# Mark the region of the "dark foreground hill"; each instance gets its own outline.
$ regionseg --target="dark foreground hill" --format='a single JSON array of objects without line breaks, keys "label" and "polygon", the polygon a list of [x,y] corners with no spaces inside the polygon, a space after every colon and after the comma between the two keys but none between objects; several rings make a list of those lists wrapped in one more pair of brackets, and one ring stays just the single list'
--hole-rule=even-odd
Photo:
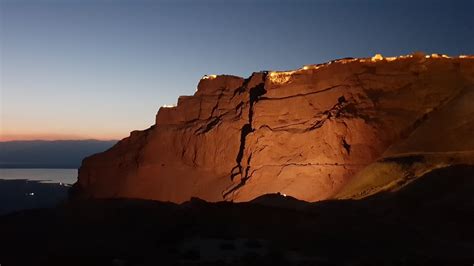
[{"label": "dark foreground hill", "polygon": [[240,203],[223,202],[211,203],[196,199],[181,204],[127,199],[74,201],[57,208],[17,212],[0,218],[0,264],[5,265],[346,265],[470,265],[474,262],[474,166],[458,165],[433,170],[395,191],[377,193],[359,200],[354,199],[325,201],[310,203],[276,194],[262,196],[250,202]]}]

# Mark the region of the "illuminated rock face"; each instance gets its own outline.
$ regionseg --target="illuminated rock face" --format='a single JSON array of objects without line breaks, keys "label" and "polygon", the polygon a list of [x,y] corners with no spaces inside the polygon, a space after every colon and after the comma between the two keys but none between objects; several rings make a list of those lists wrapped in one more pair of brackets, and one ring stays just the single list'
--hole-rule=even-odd
[{"label": "illuminated rock face", "polygon": [[[267,193],[278,192],[309,201],[314,201],[333,197],[363,169],[385,156],[411,152],[410,147],[418,148],[437,146],[437,152],[452,152],[459,148],[474,124],[468,115],[461,115],[463,121],[457,121],[462,130],[459,136],[455,128],[448,129],[449,141],[462,139],[454,143],[438,143],[444,139],[424,125],[434,113],[463,104],[463,110],[474,115],[473,103],[459,100],[460,95],[469,94],[474,90],[474,58],[467,56],[456,58],[416,54],[398,58],[345,59],[288,72],[257,72],[247,79],[231,76],[206,76],[200,82],[195,95],[179,97],[177,107],[161,108],[156,117],[156,124],[147,130],[133,132],[108,151],[85,158],[79,172],[79,180],[75,187],[79,195],[85,197],[128,197],[180,202],[196,197],[211,201],[229,200],[246,201]],[[435,121],[436,127],[447,127],[452,123],[441,113],[442,118]],[[466,151],[474,149],[472,136],[463,147]],[[423,134],[433,134],[425,140]],[[418,145],[423,138],[426,143]]]}]

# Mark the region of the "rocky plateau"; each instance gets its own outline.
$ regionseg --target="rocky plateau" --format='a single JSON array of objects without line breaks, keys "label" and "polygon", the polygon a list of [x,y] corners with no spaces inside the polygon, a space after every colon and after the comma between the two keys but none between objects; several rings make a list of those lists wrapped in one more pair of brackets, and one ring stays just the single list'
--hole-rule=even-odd
[{"label": "rocky plateau", "polygon": [[194,96],[180,96],[176,106],[159,108],[154,126],[142,131],[135,131],[107,151],[86,158],[80,167],[78,181],[74,186],[72,195],[76,198],[136,198],[182,203],[195,196],[211,202],[224,201],[247,202],[265,194],[278,193],[311,202],[329,199],[352,199],[363,198],[380,192],[395,191],[435,169],[456,165],[474,165],[474,56],[451,57],[435,54],[414,53],[410,55],[395,57],[347,58],[316,65],[309,65],[293,71],[265,71],[253,73],[248,79],[227,75],[208,75],[201,78]]}]

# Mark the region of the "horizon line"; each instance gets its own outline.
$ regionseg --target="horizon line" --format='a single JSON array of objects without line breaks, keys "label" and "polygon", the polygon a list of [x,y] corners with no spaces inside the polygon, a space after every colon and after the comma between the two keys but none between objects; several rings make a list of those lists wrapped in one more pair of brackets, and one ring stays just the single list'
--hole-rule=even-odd
[{"label": "horizon line", "polygon": [[88,138],[84,138],[82,139],[18,139],[4,140],[0,140],[0,143],[11,142],[47,142],[74,141],[104,141],[102,142],[111,141],[119,141],[122,139],[108,139]]}]

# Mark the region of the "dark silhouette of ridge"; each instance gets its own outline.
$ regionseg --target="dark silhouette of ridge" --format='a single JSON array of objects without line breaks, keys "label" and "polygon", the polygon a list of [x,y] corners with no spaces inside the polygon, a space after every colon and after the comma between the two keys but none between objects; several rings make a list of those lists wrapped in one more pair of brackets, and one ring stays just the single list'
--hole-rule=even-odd
[{"label": "dark silhouette of ridge", "polygon": [[19,212],[0,217],[0,234],[2,238],[0,246],[0,261],[6,265],[96,265],[314,265],[470,265],[474,259],[474,214],[473,210],[474,166],[466,165],[457,165],[431,171],[394,192],[382,192],[362,200],[333,200],[309,203],[279,194],[264,195],[250,202],[235,203],[229,202],[210,203],[196,198],[182,204],[132,199],[101,199],[72,201],[54,209],[32,210]]}]

